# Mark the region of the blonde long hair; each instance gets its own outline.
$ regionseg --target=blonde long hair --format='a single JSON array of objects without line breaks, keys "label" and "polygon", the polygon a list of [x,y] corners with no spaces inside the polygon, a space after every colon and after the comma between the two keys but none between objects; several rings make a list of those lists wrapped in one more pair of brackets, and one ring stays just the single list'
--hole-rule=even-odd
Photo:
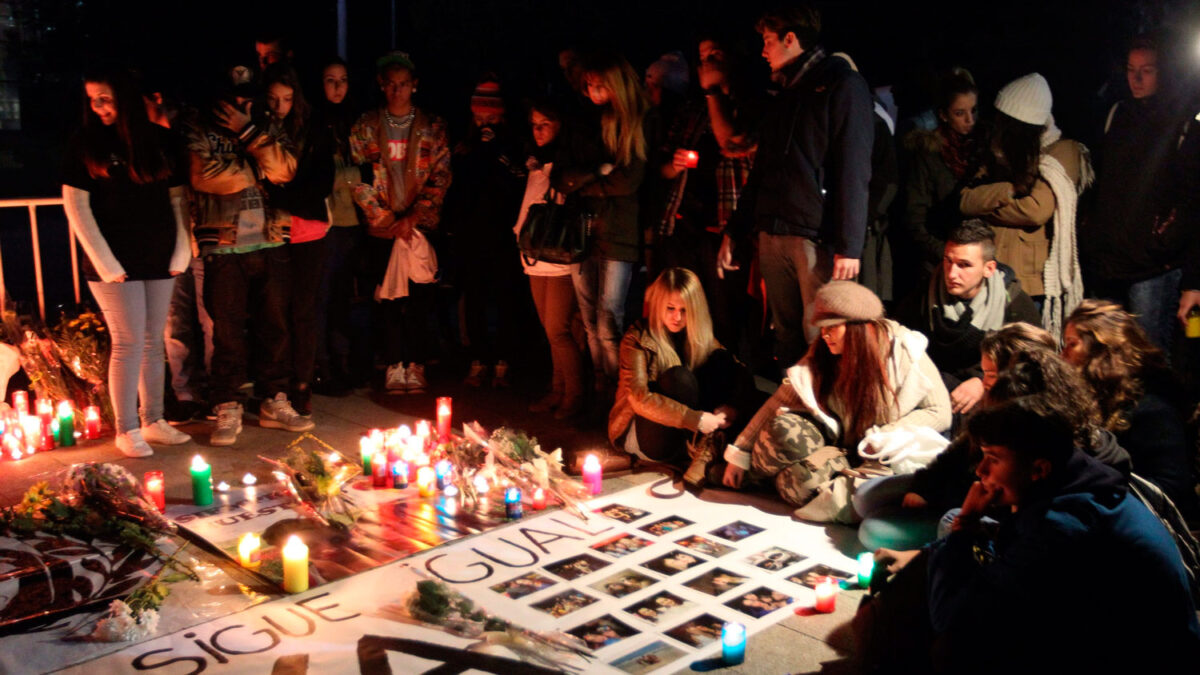
[{"label": "blonde long hair", "polygon": [[[664,270],[646,291],[646,301],[649,318],[649,333],[659,355],[663,370],[678,365],[686,365],[690,369],[695,369],[704,363],[717,346],[712,329],[712,322],[706,298],[698,277],[690,270],[676,267]],[[682,299],[686,314],[685,326],[688,362],[684,364],[680,356],[675,349],[669,332],[662,320],[663,311],[670,297],[676,293]]]},{"label": "blonde long hair", "polygon": [[643,161],[647,158],[643,122],[649,105],[636,72],[624,58],[615,54],[601,54],[592,57],[585,65],[584,76],[591,75],[599,78],[612,94],[609,102],[601,116],[602,141],[619,166],[628,166],[635,158]]}]

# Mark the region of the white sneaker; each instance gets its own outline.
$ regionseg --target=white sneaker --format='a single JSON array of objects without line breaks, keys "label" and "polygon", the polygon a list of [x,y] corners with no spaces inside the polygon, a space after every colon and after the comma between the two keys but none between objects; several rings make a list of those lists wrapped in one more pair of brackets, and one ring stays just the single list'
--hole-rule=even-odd
[{"label": "white sneaker", "polygon": [[216,424],[210,438],[210,445],[215,446],[229,446],[235,444],[242,429],[243,406],[239,403],[231,401],[217,405],[215,409]]},{"label": "white sneaker", "polygon": [[160,419],[152,424],[146,425],[141,428],[141,432],[143,437],[147,443],[166,445],[178,445],[186,443],[192,440],[189,435],[172,427],[165,419]]},{"label": "white sneaker", "polygon": [[407,370],[403,362],[389,366],[387,369],[385,379],[385,388],[388,394],[404,394],[409,392],[409,383]]},{"label": "white sneaker", "polygon": [[411,363],[407,370],[408,393],[424,393],[428,387],[425,375],[425,367],[423,364]]},{"label": "white sneaker", "polygon": [[313,429],[316,425],[311,419],[301,416],[292,406],[285,392],[278,392],[274,398],[264,400],[260,407],[259,416],[260,426],[267,428],[276,428],[294,432],[301,432]]},{"label": "white sneaker", "polygon": [[126,457],[145,457],[153,455],[153,450],[150,446],[144,439],[140,429],[137,429],[116,435],[115,445]]}]

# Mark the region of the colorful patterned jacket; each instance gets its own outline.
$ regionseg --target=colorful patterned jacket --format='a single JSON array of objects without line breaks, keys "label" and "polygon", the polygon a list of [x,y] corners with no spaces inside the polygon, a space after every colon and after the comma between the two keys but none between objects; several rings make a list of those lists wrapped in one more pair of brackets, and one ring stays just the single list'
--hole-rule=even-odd
[{"label": "colorful patterned jacket", "polygon": [[414,216],[416,225],[429,230],[437,228],[444,196],[451,182],[450,155],[447,139],[445,121],[418,109],[409,132],[409,144],[405,160],[405,186],[407,194],[399,196],[389,195],[391,183],[382,148],[386,148],[386,131],[381,110],[368,111],[354,125],[350,134],[351,161],[356,164],[370,163],[373,174],[372,184],[360,183],[353,190],[355,201],[365,214],[369,231],[388,222],[392,214]]},{"label": "colorful patterned jacket", "polygon": [[[253,124],[249,125],[236,137],[222,129],[215,128],[193,115],[184,125],[189,165],[193,235],[200,248],[237,245],[237,217],[242,204],[239,194],[247,188],[260,187],[260,179],[283,185],[293,179],[297,164],[296,157],[282,139]],[[290,239],[290,215],[266,206],[265,241],[283,243]]]}]

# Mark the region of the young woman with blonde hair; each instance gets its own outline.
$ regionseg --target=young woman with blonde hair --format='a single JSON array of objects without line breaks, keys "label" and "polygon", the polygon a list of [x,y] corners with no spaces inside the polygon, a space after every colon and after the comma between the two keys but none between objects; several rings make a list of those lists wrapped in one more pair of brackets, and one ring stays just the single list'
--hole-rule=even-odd
[{"label": "young woman with blonde hair", "polygon": [[609,438],[615,446],[649,459],[684,466],[685,447],[691,457],[684,480],[695,487],[703,484],[706,467],[724,443],[717,437],[739,417],[737,401],[745,394],[748,373],[714,337],[708,307],[699,279],[692,271],[681,268],[668,268],[651,284],[646,293],[648,320],[632,325],[621,342],[619,378],[616,400],[609,417]]},{"label": "young woman with blonde hair", "polygon": [[1103,426],[1114,434],[1131,456],[1134,471],[1162,489],[1187,519],[1194,520],[1200,515],[1195,492],[1196,484],[1181,404],[1177,394],[1182,388],[1174,381],[1162,351],[1153,344],[1135,317],[1116,304],[1088,298],[1068,318],[1064,329],[1062,357],[1079,370],[1099,406]]},{"label": "young woman with blonde hair", "polygon": [[592,55],[584,64],[585,92],[590,101],[600,108],[599,125],[585,126],[567,145],[567,160],[553,171],[553,185],[560,193],[582,197],[585,207],[594,213],[590,255],[571,273],[586,332],[596,378],[596,390],[605,390],[617,374],[619,337],[623,328],[625,300],[635,266],[639,259],[640,231],[638,220],[638,191],[645,173],[646,143],[642,128],[648,105],[637,75],[625,59],[614,53]]}]

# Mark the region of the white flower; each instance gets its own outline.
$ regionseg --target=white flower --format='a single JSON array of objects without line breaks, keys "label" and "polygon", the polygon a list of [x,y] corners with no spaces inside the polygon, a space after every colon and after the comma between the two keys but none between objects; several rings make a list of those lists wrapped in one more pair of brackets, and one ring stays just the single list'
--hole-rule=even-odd
[{"label": "white flower", "polygon": [[155,610],[144,610],[139,616],[134,617],[129,606],[121,600],[114,600],[110,606],[110,616],[99,621],[91,637],[99,641],[108,642],[134,641],[144,639],[154,634],[157,629],[160,614]]}]

